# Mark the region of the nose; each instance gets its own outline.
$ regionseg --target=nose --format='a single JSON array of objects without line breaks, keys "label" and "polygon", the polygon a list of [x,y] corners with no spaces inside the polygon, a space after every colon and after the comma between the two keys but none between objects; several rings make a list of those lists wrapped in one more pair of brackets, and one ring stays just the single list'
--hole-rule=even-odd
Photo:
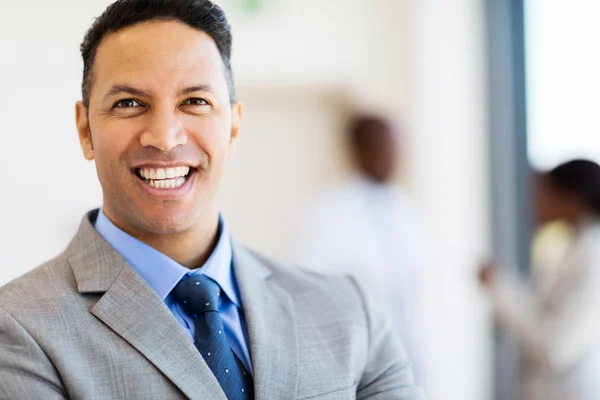
[{"label": "nose", "polygon": [[187,135],[183,123],[178,119],[176,114],[171,110],[165,109],[155,109],[152,114],[148,126],[141,136],[140,141],[143,147],[154,147],[162,151],[168,151],[176,147],[185,145],[187,142]]}]

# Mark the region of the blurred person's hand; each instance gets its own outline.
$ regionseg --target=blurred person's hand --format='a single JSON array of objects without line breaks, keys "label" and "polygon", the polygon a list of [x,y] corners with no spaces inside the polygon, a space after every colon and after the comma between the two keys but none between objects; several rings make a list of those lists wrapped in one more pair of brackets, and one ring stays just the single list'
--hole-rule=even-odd
[{"label": "blurred person's hand", "polygon": [[489,288],[495,285],[494,284],[496,279],[496,268],[495,264],[491,261],[486,261],[481,264],[478,273],[478,279],[481,285],[486,288]]}]

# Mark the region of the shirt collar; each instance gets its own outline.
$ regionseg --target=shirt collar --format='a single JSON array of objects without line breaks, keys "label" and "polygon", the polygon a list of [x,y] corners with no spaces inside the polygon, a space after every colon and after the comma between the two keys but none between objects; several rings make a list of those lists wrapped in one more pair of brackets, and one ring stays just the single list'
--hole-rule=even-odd
[{"label": "shirt collar", "polygon": [[189,270],[167,256],[121,230],[109,220],[101,209],[95,223],[95,228],[100,235],[141,275],[164,301],[179,281],[186,275],[204,274],[219,284],[221,289],[236,306],[240,309],[239,295],[232,268],[232,248],[227,226],[223,218],[219,214],[219,236],[217,244],[206,262],[201,268],[194,270]]}]

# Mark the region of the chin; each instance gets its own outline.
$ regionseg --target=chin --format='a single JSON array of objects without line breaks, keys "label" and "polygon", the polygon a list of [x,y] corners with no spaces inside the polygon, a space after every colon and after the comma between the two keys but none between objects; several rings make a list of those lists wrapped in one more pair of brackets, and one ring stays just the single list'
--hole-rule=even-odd
[{"label": "chin", "polygon": [[155,201],[151,202],[135,201],[138,199],[130,199],[127,203],[123,202],[116,205],[126,205],[126,207],[109,207],[114,210],[118,210],[115,214],[117,225],[126,231],[137,232],[141,234],[160,235],[170,235],[182,233],[188,231],[198,223],[200,217],[207,214],[205,208],[200,206],[201,200],[185,202]]},{"label": "chin", "polygon": [[176,234],[184,232],[188,230],[192,227],[192,218],[186,217],[167,217],[163,215],[158,218],[153,218],[147,221],[147,225],[148,231],[158,234],[169,235]]},{"label": "chin", "polygon": [[173,210],[164,210],[160,212],[151,212],[139,214],[138,212],[137,224],[141,229],[150,233],[167,235],[172,234],[177,234],[185,231],[189,229],[193,226],[195,220],[193,212],[187,212],[181,211],[177,212],[173,212]]}]

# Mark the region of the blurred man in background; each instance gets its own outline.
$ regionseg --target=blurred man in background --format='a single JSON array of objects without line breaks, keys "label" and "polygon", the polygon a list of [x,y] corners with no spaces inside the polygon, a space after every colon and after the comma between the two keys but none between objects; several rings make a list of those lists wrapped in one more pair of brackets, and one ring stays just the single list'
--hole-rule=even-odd
[{"label": "blurred man in background", "polygon": [[478,279],[491,295],[496,316],[502,327],[515,334],[520,343],[523,356],[522,374],[523,378],[523,399],[528,400],[594,400],[600,398],[600,382],[597,377],[600,372],[600,166],[593,162],[585,160],[574,160],[561,165],[550,171],[536,175],[535,204],[536,223],[540,226],[559,220],[568,224],[573,232],[573,239],[566,253],[555,266],[535,266],[530,285],[522,285],[516,278],[497,273],[492,264],[481,267]]},{"label": "blurred man in background", "polygon": [[364,278],[379,294],[382,300],[392,311],[394,327],[403,340],[413,361],[416,376],[422,375],[422,353],[418,345],[423,342],[421,337],[422,277],[426,269],[425,230],[418,210],[404,190],[393,185],[399,159],[400,136],[388,121],[378,116],[359,116],[350,122],[347,138],[355,168],[355,176],[319,197],[308,211],[302,223],[300,234],[293,246],[294,258],[300,265],[309,267],[325,273],[347,273]]}]

